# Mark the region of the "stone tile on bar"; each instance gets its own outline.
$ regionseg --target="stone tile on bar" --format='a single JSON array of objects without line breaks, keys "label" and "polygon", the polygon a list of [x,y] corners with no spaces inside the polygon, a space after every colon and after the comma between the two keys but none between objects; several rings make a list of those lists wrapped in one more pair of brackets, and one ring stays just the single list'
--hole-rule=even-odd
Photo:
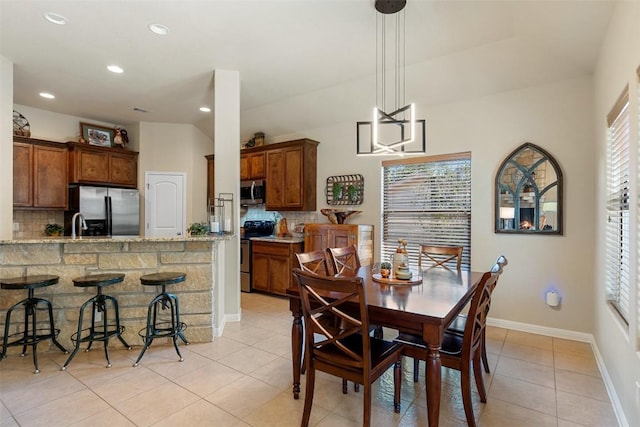
[{"label": "stone tile on bar", "polygon": [[41,264],[58,264],[61,260],[60,244],[34,244],[32,245],[3,245],[0,254],[0,265],[31,265],[35,259]]},{"label": "stone tile on bar", "polygon": [[120,253],[116,254],[102,253],[99,256],[98,266],[102,269],[123,269],[146,268],[155,268],[158,264],[158,256],[154,253]]},{"label": "stone tile on bar", "polygon": [[169,253],[160,253],[160,262],[163,264],[179,264],[202,263],[208,263],[212,262],[212,252],[171,252]]},{"label": "stone tile on bar", "polygon": [[133,252],[180,252],[184,251],[185,247],[185,242],[178,242],[165,241],[161,242],[129,242],[129,250]]}]

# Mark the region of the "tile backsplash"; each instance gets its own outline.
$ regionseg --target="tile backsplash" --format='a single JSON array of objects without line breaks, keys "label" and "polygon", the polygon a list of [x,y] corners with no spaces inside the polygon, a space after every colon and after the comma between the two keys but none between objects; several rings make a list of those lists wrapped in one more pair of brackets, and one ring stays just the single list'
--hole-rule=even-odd
[{"label": "tile backsplash", "polygon": [[299,223],[311,223],[326,222],[326,219],[323,215],[316,211],[310,211],[296,212],[292,211],[288,212],[266,211],[263,206],[251,206],[241,215],[240,222],[241,226],[243,225],[245,220],[272,220],[277,223],[280,218],[286,218],[288,227],[290,231],[294,231],[295,225]]},{"label": "tile backsplash", "polygon": [[[36,210],[13,210],[13,217],[14,228],[13,233],[13,239],[24,239],[39,238],[44,236],[44,227],[50,223],[56,223],[64,226],[64,211]],[[16,223],[18,230],[14,229]]]}]

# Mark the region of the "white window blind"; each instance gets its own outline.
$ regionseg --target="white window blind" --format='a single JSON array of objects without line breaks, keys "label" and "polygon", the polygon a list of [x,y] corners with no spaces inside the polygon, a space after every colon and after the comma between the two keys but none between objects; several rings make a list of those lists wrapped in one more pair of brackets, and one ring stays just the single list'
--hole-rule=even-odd
[{"label": "white window blind", "polygon": [[629,323],[630,297],[630,255],[629,251],[630,243],[629,211],[630,201],[630,121],[628,87],[618,100],[607,118],[608,125],[607,176],[607,212],[606,281],[607,299],[615,308],[627,324]]},{"label": "white window blind", "polygon": [[[386,262],[398,247],[398,239],[406,239],[409,261],[413,266],[417,265],[419,244],[463,246],[462,269],[470,270],[471,226],[471,157],[469,152],[449,155],[425,157],[387,161],[383,162],[382,187],[383,214],[381,260]],[[450,265],[455,269],[455,263]]]}]

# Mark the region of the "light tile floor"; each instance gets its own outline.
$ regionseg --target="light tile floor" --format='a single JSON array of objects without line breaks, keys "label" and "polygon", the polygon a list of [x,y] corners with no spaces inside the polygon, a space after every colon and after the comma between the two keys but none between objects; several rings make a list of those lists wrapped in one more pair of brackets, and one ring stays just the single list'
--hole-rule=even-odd
[{"label": "light tile floor", "polygon": [[[40,374],[34,375],[31,356],[22,358],[13,351],[0,365],[0,427],[21,426],[203,426],[275,426],[299,426],[303,407],[303,398],[294,401],[291,394],[290,316],[287,299],[255,294],[242,294],[243,318],[241,322],[227,324],[223,336],[210,343],[181,346],[185,362],[179,363],[173,347],[168,343],[160,342],[149,349],[137,368],[131,367],[140,348],[127,351],[114,343],[111,353],[113,367],[106,370],[103,352],[99,345],[89,353],[80,352],[65,372],[59,371],[67,356],[57,351],[40,353]],[[617,422],[589,344],[491,327],[488,331],[488,349],[492,372],[485,377],[489,401],[483,405],[474,394],[475,415],[483,427],[513,426],[616,426]],[[376,384],[374,393],[373,426],[427,426],[424,384],[412,382],[412,362],[408,359],[403,367],[402,408],[400,415],[393,412],[393,378],[390,370]],[[327,375],[318,374],[310,425],[321,427],[348,427],[361,425],[362,393],[355,393],[352,388],[346,396],[341,393],[341,380]],[[444,368],[440,426],[466,426],[459,388],[459,373]],[[386,331],[391,338],[394,331]]]}]

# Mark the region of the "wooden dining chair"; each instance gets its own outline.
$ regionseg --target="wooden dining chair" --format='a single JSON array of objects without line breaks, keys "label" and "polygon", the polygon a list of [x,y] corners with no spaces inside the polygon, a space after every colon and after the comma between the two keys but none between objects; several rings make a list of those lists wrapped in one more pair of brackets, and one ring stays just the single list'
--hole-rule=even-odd
[{"label": "wooden dining chair", "polygon": [[[400,403],[402,344],[381,340],[368,335],[369,326],[368,307],[361,277],[320,276],[294,268],[293,274],[299,287],[305,325],[306,383],[304,409],[301,426],[308,426],[313,402],[316,371],[320,371],[361,384],[364,390],[363,415],[363,426],[368,427],[371,422],[371,413],[372,383],[394,365],[394,412],[399,413]],[[341,321],[333,323],[340,327],[331,327],[322,322],[318,322],[318,317],[335,316]]]},{"label": "wooden dining chair", "polygon": [[[473,370],[476,385],[481,402],[486,403],[486,393],[482,372],[480,367],[484,333],[491,300],[491,291],[503,270],[501,265],[496,263],[491,269],[483,275],[472,299],[463,336],[456,334],[445,332],[440,354],[441,365],[461,372],[461,392],[468,427],[475,427],[476,423],[471,400],[471,370]],[[404,344],[403,353],[414,358],[426,360],[428,356],[427,344],[423,341],[421,336],[411,334],[401,333],[395,341]]]},{"label": "wooden dining chair", "polygon": [[346,276],[355,276],[361,265],[356,245],[351,245],[346,247],[328,248],[327,250],[330,256],[330,260],[334,270],[335,274]]},{"label": "wooden dining chair", "polygon": [[[431,268],[440,266],[449,269],[448,263],[449,264],[455,261],[456,270],[461,271],[461,266],[463,247],[461,246],[437,246],[424,244],[420,244],[419,249],[418,266],[420,271],[424,268]],[[425,261],[423,264],[423,255],[425,257]]]},{"label": "wooden dining chair", "polygon": [[[462,314],[456,317],[456,318],[448,328],[447,331],[462,336],[464,333],[465,325],[466,327],[467,314]],[[490,373],[490,368],[489,366],[486,348],[486,331],[484,331],[482,339],[482,344],[481,357],[484,369],[486,373]],[[503,268],[508,265],[508,261],[504,255],[500,255],[496,260],[496,264],[498,264]],[[490,289],[492,293],[496,286],[498,281],[496,280]]]},{"label": "wooden dining chair", "polygon": [[301,270],[316,274],[326,276],[335,274],[331,263],[327,262],[327,255],[325,251],[321,250],[314,251],[301,253],[295,253]]},{"label": "wooden dining chair", "polygon": [[[351,245],[346,247],[328,248],[327,251],[333,270],[336,275],[349,276],[355,276],[358,270],[361,266],[361,264],[356,245]],[[372,329],[376,338],[382,339],[384,333],[381,326],[372,325]]]}]

